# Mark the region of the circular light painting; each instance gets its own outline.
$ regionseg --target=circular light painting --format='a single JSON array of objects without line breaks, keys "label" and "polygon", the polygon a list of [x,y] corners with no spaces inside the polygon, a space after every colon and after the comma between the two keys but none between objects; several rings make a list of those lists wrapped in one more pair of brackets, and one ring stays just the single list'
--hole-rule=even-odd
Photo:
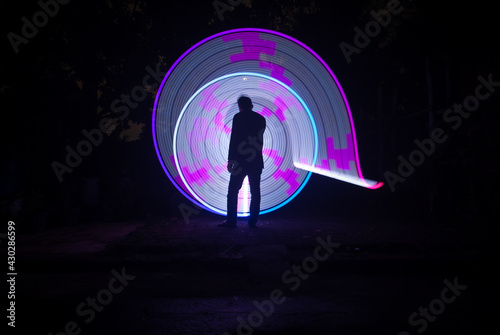
[{"label": "circular light painting", "polygon": [[[261,181],[261,215],[287,205],[304,187],[313,172],[372,189],[379,188],[383,184],[363,178],[360,167],[354,126],[350,109],[344,93],[334,74],[325,62],[311,49],[296,39],[275,31],[253,28],[246,28],[226,31],[204,39],[185,52],[170,68],[162,82],[155,101],[152,124],[154,145],[160,162],[167,176],[183,195],[198,206],[222,215],[226,215],[227,189],[230,175],[226,168],[232,119],[238,111],[237,100],[241,95],[250,96],[254,106],[253,110],[266,118],[267,126],[264,136],[264,168]],[[249,216],[250,190],[246,179],[238,196],[238,216]]]}]

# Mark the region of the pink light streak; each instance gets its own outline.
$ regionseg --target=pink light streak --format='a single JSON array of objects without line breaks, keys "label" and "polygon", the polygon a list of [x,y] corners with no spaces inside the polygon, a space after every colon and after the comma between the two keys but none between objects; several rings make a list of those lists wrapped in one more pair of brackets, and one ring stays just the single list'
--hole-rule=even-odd
[{"label": "pink light streak", "polygon": [[326,139],[327,145],[328,158],[336,161],[337,168],[346,170],[350,170],[350,161],[355,162],[355,153],[352,146],[353,145],[352,134],[346,134],[346,138],[347,146],[346,148],[335,148],[335,145],[333,137],[329,137]]},{"label": "pink light streak", "polygon": [[262,61],[259,63],[259,67],[271,70],[270,75],[272,77],[280,81],[289,86],[292,86],[292,81],[284,75],[285,69],[285,68],[277,64]]},{"label": "pink light streak", "polygon": [[299,173],[289,168],[285,170],[278,169],[273,175],[273,178],[277,180],[281,178],[285,182],[290,186],[286,192],[288,196],[292,195],[300,186],[300,183],[296,181],[299,177]]},{"label": "pink light streak", "polygon": [[280,167],[282,163],[284,158],[280,156],[279,157],[278,151],[274,149],[264,148],[263,149],[263,154],[271,158],[272,159],[275,166]]},{"label": "pink light streak", "polygon": [[232,55],[230,57],[230,62],[236,62],[248,60],[260,60],[260,54],[274,55],[276,50],[276,42],[260,39],[260,33],[256,32],[245,32],[247,33],[235,35],[231,34],[230,35],[222,36],[222,41],[227,42],[236,40],[240,39],[242,43],[243,53]]}]

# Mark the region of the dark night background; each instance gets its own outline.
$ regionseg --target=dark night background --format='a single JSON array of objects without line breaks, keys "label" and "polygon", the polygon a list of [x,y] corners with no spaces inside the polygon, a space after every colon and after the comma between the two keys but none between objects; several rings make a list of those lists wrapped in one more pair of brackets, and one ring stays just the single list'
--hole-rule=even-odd
[{"label": "dark night background", "polygon": [[[292,36],[315,50],[329,65],[345,90],[353,113],[364,177],[386,183],[381,190],[369,190],[314,174],[306,187],[290,204],[267,216],[269,220],[294,217],[304,220],[341,218],[346,222],[396,222],[400,230],[418,225],[426,229],[436,227],[474,234],[479,251],[496,259],[498,188],[498,115],[500,104],[500,86],[455,130],[442,121],[445,110],[474,94],[479,75],[500,83],[499,19],[495,6],[486,0],[473,2],[401,0],[404,11],[392,17],[390,24],[348,63],[338,45],[342,42],[353,44],[355,26],[362,28],[371,19],[370,10],[384,10],[387,0],[330,1],[324,0],[247,0],[223,14],[225,20],[220,20],[211,1],[170,1],[130,0],[89,2],[74,0],[59,6],[58,13],[15,53],[7,37],[9,31],[21,35],[22,17],[31,18],[40,8],[36,1],[0,1],[2,43],[1,47],[0,86],[2,121],[1,142],[1,213],[3,222],[15,221],[19,238],[97,222],[104,224],[130,221],[157,222],[162,220],[172,222],[182,217],[177,205],[184,201],[165,175],[157,159],[152,141],[151,116],[157,85],[152,79],[145,99],[122,121],[110,109],[113,101],[142,83],[148,67],[166,72],[180,55],[198,41],[221,31],[244,27],[272,29]],[[430,130],[437,127],[444,129],[448,137],[404,183],[396,183],[394,193],[388,187],[384,172],[397,173],[399,154],[407,158],[415,148],[414,139],[428,139]],[[67,144],[74,149],[84,137],[82,131],[97,128],[102,118],[113,118],[115,129],[59,183],[51,165],[55,160],[64,164]],[[45,319],[44,327],[37,328],[43,333],[58,328]],[[219,217],[201,212],[201,218],[218,221]],[[60,308],[73,308],[83,295]],[[19,324],[23,317],[19,310]]]}]

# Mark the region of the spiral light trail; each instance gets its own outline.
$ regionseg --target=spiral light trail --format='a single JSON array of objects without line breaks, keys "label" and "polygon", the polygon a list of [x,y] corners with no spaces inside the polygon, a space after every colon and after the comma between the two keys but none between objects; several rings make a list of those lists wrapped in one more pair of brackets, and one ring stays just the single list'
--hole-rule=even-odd
[{"label": "spiral light trail", "polygon": [[[334,74],[323,60],[310,48],[293,38],[274,31],[252,28],[226,31],[212,36],[198,43],[185,52],[173,65],[167,73],[158,91],[153,112],[153,140],[160,163],[169,178],[182,194],[199,206],[222,215],[226,215],[226,199],[229,176],[226,167],[232,118],[238,111],[236,100],[240,95],[247,95],[252,99],[255,111],[267,118],[267,128],[264,134],[264,167],[261,185],[262,195],[261,214],[270,212],[288,203],[303,189],[313,172],[372,189],[378,188],[383,185],[363,178],[360,167],[356,139],[352,117],[345,95]],[[247,180],[239,193],[238,216],[248,216],[250,195]]]}]

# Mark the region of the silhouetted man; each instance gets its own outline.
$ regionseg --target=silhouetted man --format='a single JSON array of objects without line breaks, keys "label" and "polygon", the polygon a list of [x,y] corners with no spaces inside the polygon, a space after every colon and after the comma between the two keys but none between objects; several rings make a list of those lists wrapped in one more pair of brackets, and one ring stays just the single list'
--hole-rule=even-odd
[{"label": "silhouetted man", "polygon": [[247,175],[251,194],[250,211],[250,215],[248,223],[250,228],[255,228],[260,210],[261,193],[260,190],[261,174],[264,166],[263,161],[262,149],[263,145],[263,136],[266,126],[266,119],[262,116],[252,110],[253,106],[251,99],[245,96],[241,96],[238,100],[238,105],[240,112],[235,115],[233,119],[229,149],[227,170],[231,173],[228,189],[227,200],[227,220],[218,226],[236,228],[238,194],[244,179]]}]

